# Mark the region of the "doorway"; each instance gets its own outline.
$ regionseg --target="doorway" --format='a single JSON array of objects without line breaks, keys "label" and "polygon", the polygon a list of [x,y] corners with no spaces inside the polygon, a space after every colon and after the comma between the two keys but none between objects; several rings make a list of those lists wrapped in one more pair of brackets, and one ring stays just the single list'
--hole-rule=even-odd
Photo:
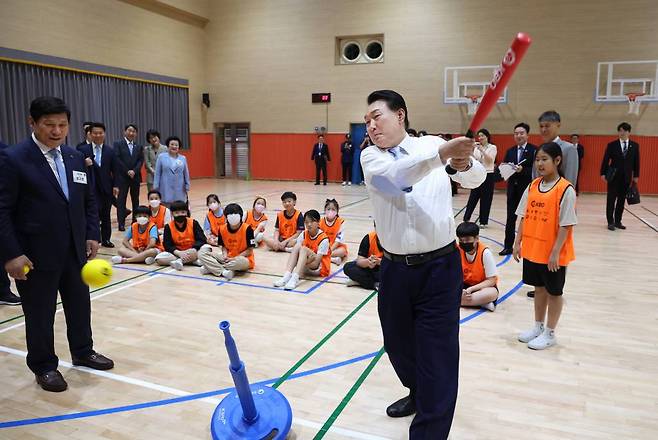
[{"label": "doorway", "polygon": [[361,151],[359,147],[366,135],[366,123],[350,123],[350,133],[354,148],[354,154],[352,174],[352,182],[356,184],[363,182],[363,175],[362,168],[360,164],[360,157]]},{"label": "doorway", "polygon": [[250,175],[250,122],[232,123],[215,123],[216,177],[221,178],[235,178],[248,179]]}]

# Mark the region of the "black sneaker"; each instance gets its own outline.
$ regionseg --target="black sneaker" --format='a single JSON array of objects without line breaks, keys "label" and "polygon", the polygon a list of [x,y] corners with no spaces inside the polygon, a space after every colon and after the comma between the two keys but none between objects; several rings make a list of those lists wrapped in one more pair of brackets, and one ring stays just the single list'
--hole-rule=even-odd
[{"label": "black sneaker", "polygon": [[20,297],[16,295],[11,292],[8,292],[1,295],[0,296],[0,304],[3,305],[20,305],[21,301]]}]

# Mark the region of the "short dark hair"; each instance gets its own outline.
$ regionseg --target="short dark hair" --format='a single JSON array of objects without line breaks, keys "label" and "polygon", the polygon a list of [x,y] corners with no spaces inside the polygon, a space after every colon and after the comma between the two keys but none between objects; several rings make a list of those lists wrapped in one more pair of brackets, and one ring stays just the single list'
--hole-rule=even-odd
[{"label": "short dark hair", "polygon": [[159,138],[161,138],[161,136],[159,132],[157,130],[153,129],[149,129],[146,133],[146,139],[147,143],[151,143],[150,142],[151,137],[156,136]]},{"label": "short dark hair", "polygon": [[284,201],[284,200],[289,198],[294,200],[295,202],[297,199],[297,197],[295,193],[290,191],[285,191],[281,196],[281,200]]},{"label": "short dark hair", "polygon": [[523,122],[520,122],[514,126],[514,130],[516,130],[518,128],[524,128],[527,134],[528,133],[530,132],[530,127],[527,123]]},{"label": "short dark hair", "polygon": [[33,121],[36,122],[44,116],[55,114],[65,113],[69,122],[70,122],[70,109],[62,99],[50,96],[43,96],[35,99],[31,102],[29,110],[30,115]]},{"label": "short dark hair", "polygon": [[326,199],[324,208],[326,210],[328,206],[333,205],[335,206],[337,213],[339,210],[339,204],[337,200],[335,199]]},{"label": "short dark hair", "polygon": [[153,189],[149,191],[148,190],[147,198],[149,198],[151,194],[157,194],[160,199],[162,198],[161,193],[157,190]]},{"label": "short dark hair", "polygon": [[243,216],[244,212],[242,208],[239,204],[233,203],[229,203],[231,204],[226,205],[224,209],[224,215],[227,216],[231,214],[239,214],[241,219]]},{"label": "short dark hair", "polygon": [[[170,210],[172,213],[176,211],[188,211],[188,207],[186,202],[184,201],[178,200],[173,202],[170,206]],[[189,216],[189,211],[188,214]]]},{"label": "short dark hair", "polygon": [[457,226],[456,230],[456,234],[458,238],[469,237],[479,237],[479,228],[477,224],[473,222],[463,222]]},{"label": "short dark hair", "polygon": [[562,150],[559,144],[553,142],[549,142],[541,145],[537,151],[543,151],[551,157],[555,161],[557,157],[561,157],[561,161],[558,167],[558,174],[562,177],[564,177],[563,167],[564,161]]},{"label": "short dark hair", "polygon": [[82,127],[84,128],[85,127],[90,126],[95,122],[91,121],[86,121],[82,123]]},{"label": "short dark hair", "polygon": [[85,135],[89,134],[91,131],[93,127],[90,125],[86,126],[85,125],[84,131]]},{"label": "short dark hair", "polygon": [[130,123],[130,124],[125,125],[124,130],[125,131],[130,127],[131,127],[136,131],[138,131],[138,127],[134,124]]},{"label": "short dark hair", "polygon": [[94,122],[89,126],[90,130],[94,128],[101,128],[105,133],[106,129],[106,126],[101,122]]},{"label": "short dark hair", "polygon": [[135,209],[134,214],[135,216],[139,214],[144,214],[142,215],[150,216],[151,215],[150,208],[147,207],[143,205],[140,205]]},{"label": "short dark hair", "polygon": [[539,116],[538,121],[539,122],[561,122],[561,119],[559,113],[558,113],[554,110],[549,110],[544,112]]},{"label": "short dark hair", "polygon": [[266,207],[267,206],[267,202],[265,198],[261,196],[256,196],[256,197],[253,203],[252,207],[255,208],[256,203],[260,200],[264,200],[263,201]]},{"label": "short dark hair", "polygon": [[320,216],[319,212],[316,210],[312,209],[304,213],[304,220],[310,219],[311,220],[319,222],[321,217]]},{"label": "short dark hair", "polygon": [[219,198],[217,194],[211,193],[212,194],[208,194],[206,198],[206,205],[207,205],[212,201],[210,200],[215,200],[219,203],[221,203],[220,199]]},{"label": "short dark hair", "polygon": [[419,138],[420,136],[424,136],[428,135],[427,131],[423,130],[419,130],[418,133]]},{"label": "short dark hair", "polygon": [[413,137],[418,137],[418,134],[416,130],[412,128],[407,128],[406,130],[407,134],[408,134]]},{"label": "short dark hair", "polygon": [[623,122],[618,125],[617,130],[618,132],[621,128],[622,130],[630,132],[631,130],[631,126],[630,124],[626,122]]},{"label": "short dark hair", "polygon": [[405,129],[409,128],[408,110],[404,98],[398,93],[394,91],[390,90],[378,90],[373,92],[368,96],[367,101],[368,105],[380,100],[385,102],[390,110],[395,111],[400,109],[404,110],[405,116]]},{"label": "short dark hair", "polygon": [[482,128],[478,130],[477,134],[481,134],[480,133],[484,134],[487,139],[487,142],[491,142],[491,136],[489,131],[485,128]]},{"label": "short dark hair", "polygon": [[171,136],[166,139],[165,144],[168,148],[171,141],[177,141],[179,145],[180,148],[182,148],[182,143],[180,139],[176,136]]}]

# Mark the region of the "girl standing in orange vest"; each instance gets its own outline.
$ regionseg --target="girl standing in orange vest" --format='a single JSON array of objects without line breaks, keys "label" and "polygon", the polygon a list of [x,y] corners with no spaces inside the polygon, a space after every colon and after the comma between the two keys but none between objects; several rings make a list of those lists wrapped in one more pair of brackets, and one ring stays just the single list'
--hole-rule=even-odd
[{"label": "girl standing in orange vest", "polygon": [[490,311],[494,312],[499,292],[497,286],[498,277],[495,259],[490,249],[479,241],[479,228],[477,224],[470,222],[464,222],[457,227],[456,232],[458,238],[461,258],[464,283],[461,301],[461,305],[469,307],[480,306]]},{"label": "girl standing in orange vest", "polygon": [[556,343],[555,329],[559,320],[563,304],[562,297],[568,263],[574,260],[573,227],[578,223],[575,210],[576,193],[571,183],[564,178],[560,167],[562,160],[562,152],[558,143],[551,142],[541,145],[535,156],[535,166],[540,177],[534,180],[525,191],[516,211],[517,216],[521,217],[513,250],[513,255],[516,261],[523,257],[523,280],[526,284],[535,286],[535,325],[518,336],[519,341],[527,343],[529,348],[537,350],[548,348]]}]

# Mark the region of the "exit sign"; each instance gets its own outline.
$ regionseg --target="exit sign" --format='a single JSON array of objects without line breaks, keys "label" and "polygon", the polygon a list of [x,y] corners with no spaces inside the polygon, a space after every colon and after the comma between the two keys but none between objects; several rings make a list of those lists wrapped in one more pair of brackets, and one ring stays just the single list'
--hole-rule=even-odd
[{"label": "exit sign", "polygon": [[331,101],[331,93],[313,93],[312,96],[312,103],[330,103]]}]

